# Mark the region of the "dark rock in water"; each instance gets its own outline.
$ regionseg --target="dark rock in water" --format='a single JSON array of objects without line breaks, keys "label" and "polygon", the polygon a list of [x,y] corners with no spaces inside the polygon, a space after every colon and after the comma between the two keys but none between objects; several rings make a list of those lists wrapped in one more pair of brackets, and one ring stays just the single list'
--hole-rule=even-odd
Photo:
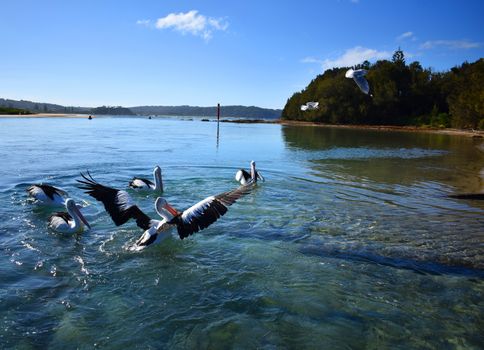
[{"label": "dark rock in water", "polygon": [[232,123],[249,124],[268,123],[273,123],[276,121],[272,120],[254,119],[236,119],[232,120],[224,119],[220,121],[223,122]]},{"label": "dark rock in water", "polygon": [[201,121],[205,122],[209,122],[209,119],[201,119]]},{"label": "dark rock in water", "polygon": [[484,193],[462,193],[464,194],[459,194],[449,195],[450,198],[460,199],[479,200],[484,200]]}]

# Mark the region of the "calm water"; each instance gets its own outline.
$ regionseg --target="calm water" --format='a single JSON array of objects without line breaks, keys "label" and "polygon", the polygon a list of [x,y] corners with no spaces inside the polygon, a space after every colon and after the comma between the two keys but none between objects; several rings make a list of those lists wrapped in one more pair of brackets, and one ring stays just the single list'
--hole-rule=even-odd
[{"label": "calm water", "polygon": [[[251,348],[404,349],[476,349],[484,347],[484,202],[447,199],[449,193],[480,190],[483,185],[479,175],[484,165],[484,153],[479,153],[477,140],[439,135],[377,132],[273,125],[243,125],[221,123],[218,143],[215,123],[194,121],[122,118],[97,118],[91,121],[83,119],[0,119],[0,249],[0,348],[96,348],[117,349]],[[157,163],[163,168],[166,198],[181,210],[205,197],[237,187],[233,173],[254,158],[266,180],[254,192],[232,206],[227,214],[210,228],[182,241],[175,236],[162,245],[137,253],[126,250],[141,233],[134,223],[115,228],[102,207],[75,187],[79,172],[88,169],[99,182],[124,189],[133,175],[149,176]],[[83,211],[94,229],[76,236],[57,235],[46,228],[49,210],[36,208],[26,201],[26,186],[43,181],[63,187],[72,197],[87,204]],[[154,196],[131,192],[136,203],[154,218]]]}]

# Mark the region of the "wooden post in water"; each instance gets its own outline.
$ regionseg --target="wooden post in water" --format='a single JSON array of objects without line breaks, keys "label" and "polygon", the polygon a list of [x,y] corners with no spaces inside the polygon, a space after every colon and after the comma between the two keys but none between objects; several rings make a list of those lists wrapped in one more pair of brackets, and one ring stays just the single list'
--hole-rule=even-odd
[{"label": "wooden post in water", "polygon": [[217,148],[218,150],[219,140],[219,130],[220,114],[220,103],[218,103],[217,106],[217,141],[216,146],[217,144]]}]

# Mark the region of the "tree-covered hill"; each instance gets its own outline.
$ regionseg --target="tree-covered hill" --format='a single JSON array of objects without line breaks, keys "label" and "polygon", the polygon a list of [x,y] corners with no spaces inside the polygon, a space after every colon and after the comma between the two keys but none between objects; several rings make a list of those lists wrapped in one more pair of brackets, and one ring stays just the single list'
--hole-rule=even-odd
[{"label": "tree-covered hill", "polygon": [[[152,115],[185,116],[212,117],[217,115],[217,107],[203,107],[183,105],[179,106],[139,106],[126,108],[121,106],[115,107],[103,106],[94,108],[88,107],[79,107],[65,106],[54,104],[21,100],[13,100],[0,98],[0,107],[25,109],[35,113],[71,113],[94,114],[127,115]],[[270,109],[252,106],[231,105],[233,106],[221,106],[221,117],[228,117],[254,119],[279,119],[281,114],[281,109]]]},{"label": "tree-covered hill", "polygon": [[[217,115],[217,107],[208,107],[190,106],[187,105],[183,106],[147,106],[129,107],[134,113],[142,115],[156,115],[179,116],[189,116],[212,117]],[[269,109],[252,106],[230,105],[232,106],[221,106],[221,117],[225,117],[246,118],[251,119],[255,118],[262,119],[279,119],[281,114],[281,109]]]},{"label": "tree-covered hill", "polygon": [[[428,125],[441,127],[474,128],[484,129],[484,58],[472,63],[465,63],[446,72],[439,73],[423,68],[418,61],[407,65],[402,51],[397,50],[393,56],[392,61],[380,60],[373,64],[366,62],[353,68],[363,68],[368,70],[367,79],[370,85],[370,96],[361,92],[353,80],[345,78],[345,72],[351,67],[330,69],[318,76],[304,89],[289,98],[282,112],[282,119],[311,121],[335,124],[371,124],[394,125]],[[299,107],[309,101],[319,101],[319,109],[313,110],[301,111]]]},{"label": "tree-covered hill", "polygon": [[28,110],[15,108],[4,107],[0,106],[0,115],[24,115],[31,114]]},{"label": "tree-covered hill", "polygon": [[97,115],[134,115],[134,113],[128,108],[123,107],[119,106],[100,106],[102,107],[97,107],[92,109],[90,113]]},{"label": "tree-covered hill", "polygon": [[90,113],[91,109],[90,107],[81,107],[65,106],[54,104],[49,103],[35,102],[23,100],[16,100],[0,98],[0,107],[13,108],[24,109],[34,113]]}]

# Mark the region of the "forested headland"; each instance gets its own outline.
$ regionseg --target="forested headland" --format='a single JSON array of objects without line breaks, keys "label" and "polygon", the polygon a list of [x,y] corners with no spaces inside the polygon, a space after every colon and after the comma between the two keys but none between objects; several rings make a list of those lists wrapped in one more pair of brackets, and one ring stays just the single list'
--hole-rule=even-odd
[{"label": "forested headland", "polygon": [[92,108],[91,113],[97,115],[134,115],[134,113],[128,108],[127,108],[120,106],[102,106],[100,107]]},{"label": "forested headland", "polygon": [[[428,68],[423,68],[417,60],[407,65],[402,50],[397,50],[391,60],[380,60],[372,64],[367,61],[352,68],[357,69],[361,68],[369,70],[366,77],[370,85],[370,96],[362,93],[353,80],[345,78],[345,73],[350,67],[330,69],[319,75],[303,90],[292,95],[288,100],[282,112],[281,119],[317,122],[333,124],[406,125],[484,129],[484,58],[472,63],[464,63],[445,72],[434,72]],[[319,101],[319,109],[301,111],[300,106],[309,101]]]},{"label": "forested headland", "polygon": [[[149,115],[172,116],[209,117],[213,117],[217,115],[217,107],[204,107],[183,105],[179,106],[161,106],[163,105],[126,107],[118,106],[84,107],[63,106],[55,104],[22,100],[16,100],[0,98],[0,108],[5,111],[11,111],[2,114],[19,114],[18,109],[22,109],[30,113],[57,113],[113,115]],[[241,118],[252,119],[279,119],[281,114],[282,109],[271,109],[252,106],[230,105],[223,105],[221,108],[221,117]]]},{"label": "forested headland", "polygon": [[31,114],[30,111],[22,109],[6,107],[0,106],[0,115],[24,115]]}]

